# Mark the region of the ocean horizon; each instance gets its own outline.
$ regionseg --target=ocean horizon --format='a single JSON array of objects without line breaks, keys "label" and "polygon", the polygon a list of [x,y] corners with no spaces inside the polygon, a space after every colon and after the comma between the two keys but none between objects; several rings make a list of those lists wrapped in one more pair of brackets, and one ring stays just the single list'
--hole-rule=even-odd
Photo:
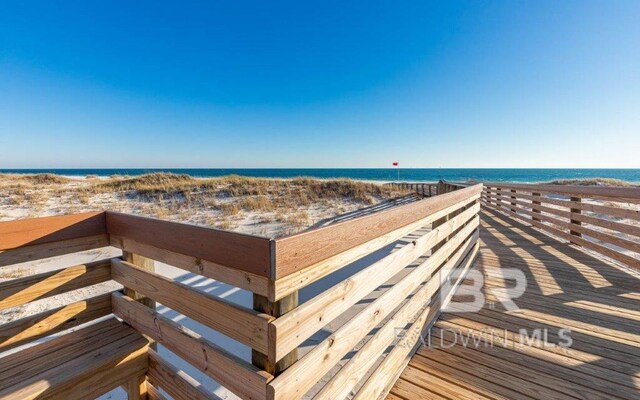
[{"label": "ocean horizon", "polygon": [[[165,172],[190,175],[194,177],[217,177],[231,175],[264,178],[284,178],[307,177],[326,179],[337,178],[378,181],[398,181],[398,170],[394,168],[101,168],[61,169],[51,168],[49,169],[0,169],[0,173],[32,174],[49,173],[67,176],[82,177],[90,175],[104,176],[121,175],[137,176],[147,173]],[[473,180],[491,182],[544,182],[560,179],[610,178],[633,182],[640,182],[640,169],[588,169],[526,168],[399,168],[399,181],[405,181],[428,182],[442,179],[452,181],[466,181]]]}]

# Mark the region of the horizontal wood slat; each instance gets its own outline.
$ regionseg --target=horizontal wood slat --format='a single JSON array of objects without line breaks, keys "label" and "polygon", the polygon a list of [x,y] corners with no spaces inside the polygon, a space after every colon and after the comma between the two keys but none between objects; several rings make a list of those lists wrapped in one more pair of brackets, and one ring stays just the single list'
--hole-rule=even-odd
[{"label": "horizontal wood slat", "polygon": [[474,186],[446,194],[421,200],[414,203],[344,222],[280,239],[275,240],[275,261],[276,269],[274,279],[279,279],[302,269],[390,232],[424,218],[436,212],[481,192],[482,184]]},{"label": "horizontal wood slat", "polygon": [[477,240],[477,228],[480,220],[476,217],[459,231],[430,257],[408,275],[384,293],[331,335],[316,346],[308,353],[269,384],[269,393],[276,399],[299,399],[328,372],[347,353],[394,309],[418,286],[423,282],[414,277],[432,273],[461,245],[472,235],[472,240]]},{"label": "horizontal wood slat", "polygon": [[418,349],[422,343],[424,335],[437,320],[442,310],[450,301],[456,289],[464,279],[465,274],[469,270],[478,251],[479,246],[475,245],[469,257],[462,261],[461,273],[456,282],[450,288],[448,292],[442,292],[442,288],[439,288],[437,296],[433,297],[433,301],[426,307],[422,311],[403,336],[368,378],[356,394],[353,400],[379,399],[388,393],[408,363],[411,357]]},{"label": "horizontal wood slat", "polygon": [[[510,207],[510,211],[523,212],[529,215],[533,215],[529,210],[539,211],[568,219],[602,227],[622,233],[634,235],[639,233],[640,228],[632,226],[617,223],[557,209],[546,207],[539,205],[534,205],[516,201],[516,205],[521,207]],[[613,235],[607,232],[597,231],[593,229],[565,221],[559,220],[554,218],[550,220],[547,218],[546,220],[565,229],[571,230],[617,246],[640,254],[640,243]],[[490,198],[497,199],[495,196]]]},{"label": "horizontal wood slat", "polygon": [[23,246],[50,243],[64,240],[75,239],[82,237],[106,234],[105,219],[104,212],[91,212],[87,213],[28,219],[4,222],[0,222],[0,250],[5,250],[17,248]]},{"label": "horizontal wood slat", "polygon": [[79,265],[67,268],[11,280],[0,283],[0,310],[12,307],[78,289],[110,280],[111,276],[110,260],[104,260],[83,265]]},{"label": "horizontal wood slat", "polygon": [[[95,337],[89,337],[85,331],[86,327],[53,339],[41,346],[48,347],[52,343],[55,349],[44,357],[39,357],[40,344],[26,349],[24,353],[31,353],[32,359],[25,361],[24,370],[8,382],[0,381],[0,399],[66,399],[95,398],[125,383],[131,378],[144,374],[148,366],[146,353],[148,342],[138,333],[120,323],[120,329],[115,331],[110,328],[102,334],[98,331],[95,335],[100,339],[91,342]],[[71,343],[83,342],[86,337],[88,341],[84,347],[76,347],[70,352],[70,346],[63,346],[68,338]],[[24,352],[19,352],[14,355],[18,358]],[[48,368],[42,368],[42,363],[48,364]]]},{"label": "horizontal wood slat", "polygon": [[270,300],[275,301],[308,285],[348,265],[352,262],[385,246],[395,242],[410,233],[427,226],[436,220],[474,203],[480,198],[480,194],[478,193],[415,222],[383,235],[350,249],[302,269],[275,281],[274,284],[274,291],[270,293]]},{"label": "horizontal wood slat", "polygon": [[76,302],[15,320],[0,326],[0,350],[5,350],[35,339],[76,326],[106,315],[111,314],[111,294],[107,293],[84,300]]},{"label": "horizontal wood slat", "polygon": [[[568,220],[576,221],[612,230],[618,233],[623,233],[636,236],[640,234],[640,228],[630,225],[623,224],[615,222],[554,208],[546,207],[542,205],[511,200],[511,202],[520,207],[505,206],[506,199],[490,194],[486,194],[487,201],[494,201],[492,205],[507,208],[512,211],[521,212],[532,216],[532,212],[537,212],[536,219],[541,211],[542,212],[556,216],[562,217]],[[608,231],[599,231],[571,222],[555,219],[557,218],[547,219],[546,220],[566,229],[582,233],[601,240],[635,252],[640,252],[640,244],[617,236],[612,236]]]},{"label": "horizontal wood slat", "polygon": [[[202,371],[239,396],[244,399],[264,399],[266,395],[266,384],[271,380],[272,376],[230,353],[189,329],[165,317],[153,310],[119,293],[114,293],[113,298],[113,310],[115,314],[136,329],[166,347],[189,363]],[[164,385],[159,385],[164,389]]]},{"label": "horizontal wood slat", "polygon": [[605,199],[618,202],[625,202],[640,203],[640,188],[606,187],[582,186],[559,185],[543,184],[514,184],[492,183],[485,183],[484,186],[490,189],[495,188],[520,190],[532,193],[549,193],[566,195],[570,197],[593,198]]},{"label": "horizontal wood slat", "polygon": [[155,273],[144,270],[119,259],[112,259],[112,278],[126,287],[136,291],[210,327],[257,350],[266,354],[268,346],[268,323],[273,317],[240,306],[220,298],[199,291],[185,284],[177,282]]},{"label": "horizontal wood slat", "polygon": [[364,377],[377,360],[398,336],[398,328],[406,326],[409,322],[417,319],[416,315],[428,305],[433,295],[439,291],[442,283],[449,278],[453,271],[457,271],[462,275],[457,279],[460,280],[475,258],[478,248],[477,236],[469,239],[443,267],[433,276],[394,314],[392,318],[383,325],[364,346],[360,348],[344,366],[331,379],[314,398],[314,400],[346,398],[349,394]]},{"label": "horizontal wood slat", "polygon": [[32,245],[26,245],[22,247],[0,251],[0,267],[52,257],[109,246],[108,234],[98,234],[100,235],[89,236],[57,241],[50,243],[44,243]]},{"label": "horizontal wood slat", "polygon": [[[520,209],[518,213],[508,210],[500,209],[496,209],[494,205],[483,200],[483,204],[489,208],[505,213],[515,218],[528,223],[535,227],[547,232],[559,238],[564,239],[587,249],[592,250],[621,263],[633,268],[640,269],[640,260],[580,237],[571,234],[552,226],[547,225],[541,222],[547,222],[562,228],[568,229],[565,225],[570,225],[554,218],[544,215],[537,214],[531,211]],[[534,220],[531,218],[527,218],[520,213],[528,215],[532,217],[534,216],[539,220]]]},{"label": "horizontal wood slat", "polygon": [[41,374],[60,365],[61,361],[75,358],[84,353],[91,348],[98,348],[131,335],[131,330],[125,330],[122,324],[114,318],[108,318],[82,328],[71,334],[65,334],[44,342],[29,347],[1,358],[0,376],[4,378],[0,380],[2,388],[17,385],[27,377]]},{"label": "horizontal wood slat", "polygon": [[[500,206],[504,207],[507,202],[522,206],[524,208],[532,209],[553,214],[585,223],[601,227],[618,232],[640,237],[640,227],[583,214],[574,212],[568,210],[549,207],[543,205],[525,201],[508,199],[507,197],[494,194],[491,192],[483,195],[491,199],[496,200]],[[561,201],[550,203],[544,200],[540,200],[540,203],[560,205],[569,209],[578,209],[582,210],[586,207],[579,207],[585,203],[567,201],[563,205]],[[518,199],[525,199],[533,196],[522,196],[518,194],[513,195]],[[616,210],[627,210],[620,208]]]},{"label": "horizontal wood slat", "polygon": [[170,265],[219,281],[265,296],[269,293],[269,278],[219,264],[189,255],[185,255],[146,244],[140,243],[134,240],[120,237],[114,235],[110,235],[110,241],[111,245],[120,249]]},{"label": "horizontal wood slat", "polygon": [[164,390],[175,400],[221,400],[221,398],[203,388],[201,384],[183,371],[180,370],[152,349],[149,349],[148,353],[149,357],[149,370],[147,374],[150,383],[154,386]]},{"label": "horizontal wood slat", "polygon": [[[602,214],[614,216],[620,218],[626,218],[640,221],[640,210],[637,210],[628,208],[581,202],[545,197],[547,196],[536,195],[536,196],[520,192],[516,192],[516,197],[529,200],[545,203],[592,212],[598,214]],[[499,194],[496,190],[485,188],[484,193]]]},{"label": "horizontal wood slat", "polygon": [[170,251],[266,277],[271,277],[271,245],[269,239],[185,224],[112,212],[106,212],[107,229],[109,234]]},{"label": "horizontal wood slat", "polygon": [[475,218],[479,210],[479,204],[475,204],[462,213],[411,243],[396,251],[340,283],[324,291],[319,295],[272,322],[270,335],[276,338],[275,355],[275,362],[287,354],[327,324],[333,320],[377,287],[381,285],[422,255],[465,223]]}]

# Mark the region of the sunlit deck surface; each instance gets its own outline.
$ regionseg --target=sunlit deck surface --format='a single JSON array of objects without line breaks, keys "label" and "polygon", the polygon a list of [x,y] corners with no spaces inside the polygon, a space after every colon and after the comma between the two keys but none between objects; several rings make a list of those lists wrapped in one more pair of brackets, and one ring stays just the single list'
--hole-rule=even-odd
[{"label": "sunlit deck surface", "polygon": [[[502,268],[518,268],[527,278],[526,292],[515,301],[520,310],[506,312],[503,306],[484,306],[481,311],[461,313],[445,312],[431,330],[431,347],[421,346],[388,395],[387,399],[518,399],[522,398],[551,399],[579,398],[590,399],[615,398],[640,399],[640,281],[638,275],[613,265],[494,211],[485,210],[481,214],[480,252],[473,268],[485,274],[484,289],[488,305],[495,300],[489,290],[514,284],[489,275]],[[529,346],[521,342],[520,329],[526,329],[530,337],[536,328],[547,331],[549,344],[562,343],[558,330],[569,327],[573,344],[569,347],[553,347],[539,343]],[[468,337],[470,330],[475,337],[483,339],[477,348],[473,344],[461,345],[461,336]],[[493,336],[493,347],[487,346]]]}]

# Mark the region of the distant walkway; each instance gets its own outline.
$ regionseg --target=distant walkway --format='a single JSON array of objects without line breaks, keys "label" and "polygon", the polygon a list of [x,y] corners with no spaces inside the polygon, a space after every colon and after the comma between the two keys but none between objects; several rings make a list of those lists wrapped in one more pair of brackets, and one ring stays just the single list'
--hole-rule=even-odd
[{"label": "distant walkway", "polygon": [[[484,210],[481,214],[482,225],[480,251],[474,267],[485,276],[484,290],[487,302],[496,300],[490,289],[514,286],[512,282],[506,283],[495,275],[502,268],[518,268],[527,278],[526,292],[515,301],[520,310],[507,312],[498,303],[492,308],[486,305],[480,312],[458,313],[444,313],[431,331],[431,347],[421,347],[402,374],[389,394],[387,399],[596,399],[609,398],[640,399],[640,280],[638,276],[607,263],[499,213]],[[535,329],[541,329],[542,340],[546,331],[549,345],[563,343],[561,328],[570,328],[571,347],[546,346],[541,341],[530,346],[522,341],[520,330],[524,328],[531,339]],[[467,347],[461,345],[461,338],[471,337]],[[477,347],[473,345],[473,337],[480,341]],[[493,347],[484,345],[493,341]]]}]

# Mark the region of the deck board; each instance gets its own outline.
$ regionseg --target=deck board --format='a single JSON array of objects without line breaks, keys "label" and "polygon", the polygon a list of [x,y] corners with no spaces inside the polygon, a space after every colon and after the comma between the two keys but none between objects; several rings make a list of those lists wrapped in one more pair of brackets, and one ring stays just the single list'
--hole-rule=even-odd
[{"label": "deck board", "polygon": [[[430,345],[419,348],[386,398],[395,400],[480,398],[499,399],[599,399],[608,398],[639,399],[640,392],[640,274],[621,268],[502,214],[485,209],[481,214],[480,252],[473,268],[485,276],[483,288],[486,298],[485,308],[476,312],[445,312],[430,331]],[[510,287],[513,283],[494,276],[504,268],[517,268],[527,277],[526,293],[514,301],[520,310],[508,312],[492,293],[492,289]],[[519,331],[525,328],[530,336],[535,328],[546,330],[549,345],[561,342],[560,329],[568,327],[573,344],[569,347],[551,346],[538,343],[526,345]],[[469,338],[466,346],[461,343],[463,338]],[[465,297],[456,296],[458,300],[464,301]]]}]

